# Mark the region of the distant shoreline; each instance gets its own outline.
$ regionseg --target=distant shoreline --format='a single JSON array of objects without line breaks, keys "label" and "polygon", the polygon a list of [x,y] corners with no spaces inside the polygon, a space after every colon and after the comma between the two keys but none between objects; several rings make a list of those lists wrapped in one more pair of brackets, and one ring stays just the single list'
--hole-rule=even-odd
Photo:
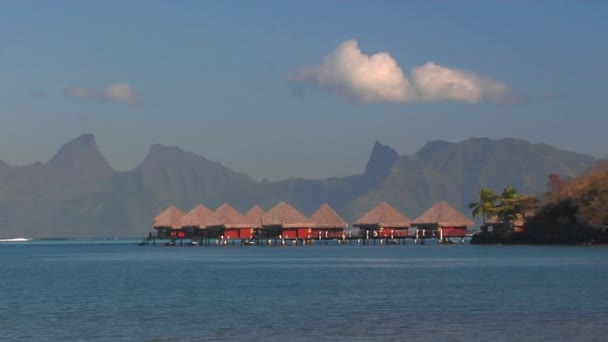
[{"label": "distant shoreline", "polygon": [[124,240],[139,240],[142,238],[134,237],[107,237],[85,238],[65,238],[61,237],[41,238],[27,238],[20,237],[16,238],[0,238],[0,242],[21,242],[44,241],[101,241]]},{"label": "distant shoreline", "polygon": [[471,245],[543,245],[548,246],[552,245],[559,246],[583,246],[604,245],[608,245],[608,234],[598,235],[597,237],[590,239],[584,239],[572,237],[554,237],[538,236],[523,232],[503,233],[487,233],[481,232],[473,235],[470,242]]}]

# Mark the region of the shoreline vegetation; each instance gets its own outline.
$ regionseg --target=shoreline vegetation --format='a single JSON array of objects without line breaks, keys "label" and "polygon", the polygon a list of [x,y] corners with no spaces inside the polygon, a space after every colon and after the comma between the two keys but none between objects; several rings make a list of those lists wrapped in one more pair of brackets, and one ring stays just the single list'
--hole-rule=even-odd
[{"label": "shoreline vegetation", "polygon": [[486,188],[479,190],[477,202],[469,204],[473,217],[481,217],[483,221],[480,231],[472,236],[471,244],[540,245],[585,245],[608,244],[608,163],[598,165],[579,177],[563,179],[557,174],[548,175],[548,191],[537,197],[520,194],[511,187],[506,187],[500,196]]}]

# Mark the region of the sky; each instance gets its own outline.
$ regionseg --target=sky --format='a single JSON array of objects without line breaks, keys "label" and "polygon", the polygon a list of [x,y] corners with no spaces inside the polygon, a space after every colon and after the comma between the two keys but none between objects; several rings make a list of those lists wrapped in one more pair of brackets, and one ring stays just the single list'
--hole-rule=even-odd
[{"label": "sky", "polygon": [[84,132],[96,134],[98,146],[116,170],[129,170],[143,160],[152,144],[176,145],[259,179],[279,180],[291,177],[322,178],[362,173],[374,141],[390,145],[401,154],[412,154],[430,140],[462,141],[470,137],[521,138],[599,157],[608,157],[606,98],[608,74],[607,61],[608,1],[77,1],[26,1],[0,1],[0,159],[14,166],[49,160],[62,144]]}]

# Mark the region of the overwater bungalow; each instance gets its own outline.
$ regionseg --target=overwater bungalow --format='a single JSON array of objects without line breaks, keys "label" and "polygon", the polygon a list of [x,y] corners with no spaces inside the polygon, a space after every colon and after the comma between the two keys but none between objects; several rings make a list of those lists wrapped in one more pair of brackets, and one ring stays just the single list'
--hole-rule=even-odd
[{"label": "overwater bungalow", "polygon": [[311,229],[313,225],[312,221],[303,215],[293,207],[285,202],[281,202],[267,212],[262,217],[262,226],[266,236],[273,238],[281,237],[284,239],[307,239],[312,233]]},{"label": "overwater bungalow", "polygon": [[222,236],[227,239],[247,239],[252,238],[254,234],[253,223],[244,215],[234,208],[227,204],[223,204],[214,211],[209,217],[206,222],[206,229],[210,237],[217,237]]},{"label": "overwater bungalow", "polygon": [[359,228],[363,237],[368,238],[391,238],[404,237],[408,236],[408,229],[410,226],[411,221],[407,216],[403,214],[386,202],[383,202],[365,214],[352,225]]},{"label": "overwater bungalow", "polygon": [[198,237],[203,236],[203,233],[206,226],[206,220],[213,212],[203,205],[198,205],[187,213],[181,217],[181,227],[187,237]]},{"label": "overwater bungalow", "polygon": [[507,232],[508,228],[506,224],[496,216],[492,216],[486,220],[486,222],[481,225],[480,228],[481,231],[487,233],[503,233]]},{"label": "overwater bungalow", "polygon": [[173,206],[171,206],[163,211],[153,219],[153,227],[157,232],[157,237],[162,239],[163,238],[185,238],[185,233],[181,229],[181,219],[185,214],[183,211]]},{"label": "overwater bungalow", "polygon": [[473,226],[474,222],[445,202],[441,201],[426,211],[416,219],[411,225],[417,229],[417,236],[424,237],[435,237],[440,238],[458,237],[463,238],[466,236],[467,228]]},{"label": "overwater bungalow", "polygon": [[[496,216],[491,216],[480,228],[481,232],[486,232],[505,233],[510,230],[510,227]],[[519,216],[513,223],[513,232],[523,232],[525,227],[525,219],[534,216],[535,213],[532,211],[527,211],[523,216]]]},{"label": "overwater bungalow", "polygon": [[344,236],[344,230],[348,227],[348,223],[341,218],[328,204],[323,204],[310,218],[313,224],[311,228],[310,238],[340,238]]},{"label": "overwater bungalow", "polygon": [[252,228],[257,230],[262,228],[262,217],[265,213],[263,209],[257,205],[254,205],[245,215],[252,225]]}]

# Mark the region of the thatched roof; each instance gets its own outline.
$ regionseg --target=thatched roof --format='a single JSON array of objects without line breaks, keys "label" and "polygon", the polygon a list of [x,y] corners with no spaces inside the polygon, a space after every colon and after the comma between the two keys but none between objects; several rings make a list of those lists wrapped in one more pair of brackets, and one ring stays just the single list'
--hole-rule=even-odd
[{"label": "thatched roof", "polygon": [[348,225],[329,205],[323,204],[310,218],[313,222],[313,228],[332,229],[337,229],[335,228],[343,229],[347,229]]},{"label": "thatched roof", "polygon": [[195,227],[203,229],[206,225],[206,220],[213,212],[203,205],[199,205],[194,208],[183,216],[181,219],[181,227]]},{"label": "thatched roof", "polygon": [[181,229],[181,218],[185,215],[183,211],[173,206],[166,209],[153,219],[153,228],[162,228]]},{"label": "thatched roof", "polygon": [[281,202],[263,215],[262,218],[262,226],[280,226],[285,228],[302,227],[310,227],[313,225],[311,220],[307,218],[290,205],[284,202]]},{"label": "thatched roof", "polygon": [[252,223],[252,228],[261,228],[262,226],[262,217],[265,213],[263,209],[260,207],[256,205],[249,210],[246,215],[247,219]]},{"label": "thatched roof", "polygon": [[424,225],[436,225],[442,227],[447,227],[451,226],[455,227],[466,226],[473,226],[474,222],[442,200],[429,209],[416,219],[412,224],[413,226]]},{"label": "thatched roof", "polygon": [[397,228],[409,228],[411,220],[407,216],[403,214],[386,202],[383,202],[368,212],[356,221],[353,226],[357,227],[364,226],[373,226]]},{"label": "thatched roof", "polygon": [[206,227],[216,227],[220,226],[226,228],[249,228],[253,226],[246,217],[234,208],[227,204],[223,204],[214,211],[208,218],[206,223]]}]

